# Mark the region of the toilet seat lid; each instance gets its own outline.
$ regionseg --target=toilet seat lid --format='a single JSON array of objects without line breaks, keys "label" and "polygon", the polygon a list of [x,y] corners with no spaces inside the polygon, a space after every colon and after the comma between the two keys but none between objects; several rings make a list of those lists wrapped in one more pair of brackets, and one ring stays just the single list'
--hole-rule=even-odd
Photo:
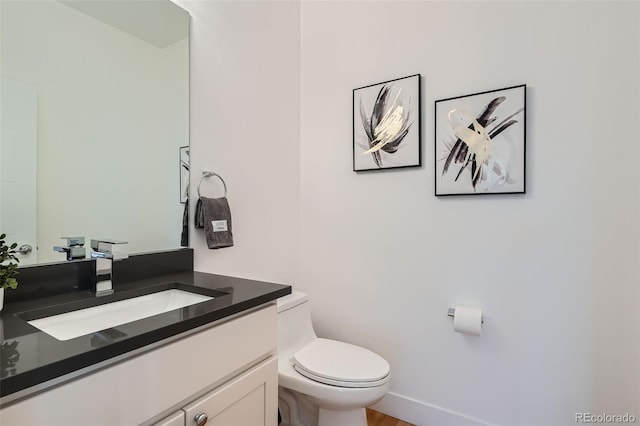
[{"label": "toilet seat lid", "polygon": [[294,354],[291,361],[295,370],[301,374],[313,380],[332,385],[346,387],[374,387],[385,383],[389,376],[390,366],[386,360],[370,350],[351,344],[322,338],[318,338]]}]

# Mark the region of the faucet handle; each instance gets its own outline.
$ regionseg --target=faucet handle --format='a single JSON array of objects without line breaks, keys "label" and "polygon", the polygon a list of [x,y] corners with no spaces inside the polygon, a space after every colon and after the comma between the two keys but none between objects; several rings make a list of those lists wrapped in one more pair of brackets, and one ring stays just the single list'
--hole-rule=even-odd
[{"label": "faucet handle", "polygon": [[93,250],[98,251],[111,251],[112,246],[118,244],[126,244],[129,242],[112,239],[92,239],[90,244]]},{"label": "faucet handle", "polygon": [[126,253],[117,253],[112,250],[112,246],[120,244],[126,244],[129,242],[110,239],[92,239],[90,244],[93,251],[92,252],[91,257],[98,258],[125,259],[129,257]]},{"label": "faucet handle", "polygon": [[84,259],[86,254],[84,246],[84,237],[60,237],[67,240],[66,246],[54,246],[53,249],[54,251],[66,253],[67,260],[69,261],[77,259]]},{"label": "faucet handle", "polygon": [[82,247],[85,243],[85,238],[83,237],[68,237],[64,236],[66,237],[61,237],[61,239],[65,239],[67,242],[67,247],[79,246]]}]

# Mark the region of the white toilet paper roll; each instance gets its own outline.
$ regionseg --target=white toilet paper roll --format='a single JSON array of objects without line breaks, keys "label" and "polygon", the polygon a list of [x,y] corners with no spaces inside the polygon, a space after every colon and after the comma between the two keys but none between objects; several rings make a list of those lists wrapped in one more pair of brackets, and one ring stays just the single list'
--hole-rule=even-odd
[{"label": "white toilet paper roll", "polygon": [[477,308],[462,306],[456,306],[454,317],[454,330],[457,332],[479,336],[481,335],[482,327],[482,310]]}]

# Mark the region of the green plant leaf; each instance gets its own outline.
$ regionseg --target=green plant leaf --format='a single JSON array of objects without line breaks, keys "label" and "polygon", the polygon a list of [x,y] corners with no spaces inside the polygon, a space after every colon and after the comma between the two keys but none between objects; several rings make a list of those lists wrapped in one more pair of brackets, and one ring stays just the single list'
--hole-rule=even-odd
[{"label": "green plant leaf", "polygon": [[15,247],[16,249],[17,245],[15,242],[8,246],[5,241],[6,235],[4,232],[0,236],[0,286],[5,289],[8,288],[15,289],[19,283],[15,277],[18,273],[18,267],[19,259],[16,255]]},{"label": "green plant leaf", "polygon": [[18,283],[16,279],[14,278],[8,278],[5,284],[8,287],[12,289],[18,288],[17,287]]}]

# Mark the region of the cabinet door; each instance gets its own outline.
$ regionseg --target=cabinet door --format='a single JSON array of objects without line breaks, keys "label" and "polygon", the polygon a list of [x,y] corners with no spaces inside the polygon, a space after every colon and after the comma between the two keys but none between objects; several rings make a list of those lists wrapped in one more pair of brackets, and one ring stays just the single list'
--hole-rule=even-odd
[{"label": "cabinet door", "polygon": [[273,358],[262,363],[184,408],[186,415],[186,426],[194,426],[198,424],[196,418],[203,420],[203,413],[207,417],[206,426],[277,426],[277,359]]},{"label": "cabinet door", "polygon": [[155,426],[185,426],[185,412],[181,410],[165,418],[154,425]]}]

